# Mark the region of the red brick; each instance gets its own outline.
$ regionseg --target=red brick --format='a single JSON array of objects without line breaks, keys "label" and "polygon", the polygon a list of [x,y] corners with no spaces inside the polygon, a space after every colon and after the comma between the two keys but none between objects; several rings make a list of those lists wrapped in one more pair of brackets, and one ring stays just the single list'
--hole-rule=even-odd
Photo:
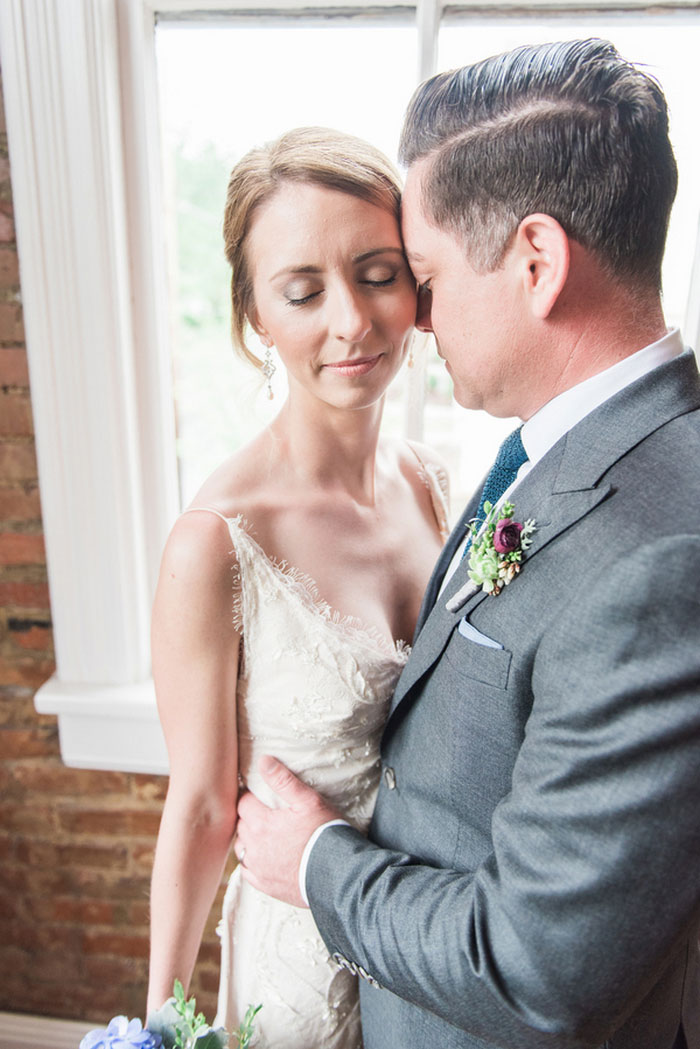
[{"label": "red brick", "polygon": [[[21,728],[47,732],[52,731],[56,723],[54,715],[39,715],[34,708],[34,691],[26,689],[17,689],[13,695],[10,689],[2,689],[0,693],[0,728],[8,728],[17,729]],[[51,767],[52,763],[42,758],[40,761],[28,763],[30,767],[34,765]],[[17,771],[21,766],[13,765],[13,771]],[[0,765],[1,769],[10,767]]]},{"label": "red brick", "polygon": [[33,436],[34,432],[31,405],[27,393],[23,391],[17,392],[0,392],[0,436]]},{"label": "red brick", "polygon": [[[0,993],[4,994],[7,993],[9,980],[14,977],[21,979],[26,972],[28,959],[26,953],[15,948],[8,948],[0,952]],[[10,1003],[6,1003],[4,1007],[9,1007]]]},{"label": "red brick", "polygon": [[77,900],[66,898],[61,899],[40,901],[47,907],[45,915],[41,913],[35,915],[42,920],[51,920],[61,922],[69,922],[78,926],[89,925],[114,925],[116,909],[115,904],[109,901],[91,900]]},{"label": "red brick", "polygon": [[21,608],[25,610],[39,610],[50,611],[49,588],[47,583],[20,582],[10,581],[4,582],[0,580],[0,607],[9,608]]},{"label": "red brick", "polygon": [[24,649],[35,651],[53,651],[53,637],[50,623],[39,625],[33,625],[27,630],[14,630],[10,626],[10,636],[15,644]]},{"label": "red brick", "polygon": [[0,918],[4,928],[5,923],[12,920],[16,917],[18,909],[18,902],[16,898],[4,893],[0,893]]},{"label": "red brick", "polygon": [[28,523],[41,521],[41,507],[38,487],[35,483],[26,485],[0,486],[0,520],[21,522]]},{"label": "red brick", "polygon": [[15,564],[44,564],[46,559],[43,534],[31,534],[5,531],[0,534],[0,564],[10,565]]},{"label": "red brick", "polygon": [[55,830],[55,826],[52,812],[45,807],[37,807],[25,804],[13,804],[10,802],[0,805],[0,826],[9,831],[32,835],[37,834],[44,836],[50,835]]},{"label": "red brick", "polygon": [[158,776],[148,776],[144,774],[134,774],[132,777],[132,791],[134,796],[145,801],[150,801],[157,802],[160,809],[167,793],[169,779],[166,775]]},{"label": "red brick", "polygon": [[126,795],[128,777],[125,773],[67,768],[58,762],[54,765],[43,762],[36,764],[23,763],[14,769],[14,778],[33,794],[51,794],[55,796],[76,796],[93,797],[97,795],[122,794]]},{"label": "red brick", "polygon": [[57,731],[37,731],[30,729],[20,729],[2,728],[0,732],[0,760],[16,760],[29,757],[51,757],[57,752]]},{"label": "red brick", "polygon": [[37,469],[36,454],[33,440],[25,438],[6,439],[0,440],[0,475],[5,483],[10,482],[28,482],[37,483]]},{"label": "red brick", "polygon": [[25,686],[37,689],[55,672],[55,662],[51,660],[40,660],[36,658],[32,660],[19,660],[10,664],[6,662],[2,669],[3,684]]},{"label": "red brick", "polygon": [[104,868],[112,870],[125,869],[127,857],[126,846],[108,848],[96,846],[57,843],[52,841],[34,841],[26,839],[18,843],[16,851],[17,861],[30,867],[49,868]]},{"label": "red brick", "polygon": [[70,887],[64,891],[56,890],[56,895],[73,895],[93,899],[103,899],[115,902],[119,901],[125,905],[135,901],[143,901],[149,899],[150,889],[150,878],[140,874],[132,875],[93,870],[77,870],[70,872],[70,878],[63,879]]},{"label": "red brick", "polygon": [[28,386],[29,379],[26,348],[0,348],[0,386]]},{"label": "red brick", "polygon": [[10,216],[4,213],[0,212],[0,242],[9,243],[13,242],[15,238],[14,224]]},{"label": "red brick", "polygon": [[4,248],[0,250],[0,287],[10,288],[19,286],[19,269],[17,251],[11,248]]},{"label": "red brick", "polygon": [[113,932],[105,933],[89,931],[82,937],[82,949],[85,954],[113,956],[132,959],[149,957],[149,941],[147,937],[133,935],[129,936]]},{"label": "red brick", "polygon": [[143,928],[148,926],[150,921],[150,904],[146,901],[131,904],[127,911],[128,922],[130,925]]},{"label": "red brick", "polygon": [[160,820],[160,813],[154,813],[134,811],[126,811],[121,810],[63,810],[59,815],[60,828],[68,833],[83,834],[93,834],[103,836],[154,837],[158,831]]},{"label": "red brick", "polygon": [[87,980],[95,986],[108,982],[117,987],[134,982],[140,977],[147,979],[148,966],[145,958],[133,959],[118,955],[113,955],[106,957],[99,954],[86,954],[84,961],[84,973]]},{"label": "red brick", "polygon": [[[7,343],[23,342],[25,337],[21,304],[17,303],[0,303],[0,341]],[[5,217],[0,214],[0,241],[4,240],[2,232]]]},{"label": "red brick", "polygon": [[6,945],[17,947],[35,954],[45,954],[59,950],[78,957],[80,953],[82,941],[82,934],[80,930],[60,925],[41,924],[31,925],[24,921],[14,920],[3,931],[3,940]]},{"label": "red brick", "polygon": [[[196,995],[197,1001],[197,1007],[198,1011],[205,1011],[203,994],[216,995],[219,984],[219,974],[217,969],[201,968],[197,974],[197,990],[192,992]],[[213,1019],[213,1012],[205,1012],[209,1019]]]}]

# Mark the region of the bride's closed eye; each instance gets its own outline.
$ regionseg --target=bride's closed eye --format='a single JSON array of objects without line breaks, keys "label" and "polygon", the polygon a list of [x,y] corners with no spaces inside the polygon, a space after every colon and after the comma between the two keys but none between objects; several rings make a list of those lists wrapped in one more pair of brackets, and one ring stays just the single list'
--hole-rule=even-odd
[{"label": "bride's closed eye", "polygon": [[288,305],[293,306],[302,306],[309,302],[322,293],[322,288],[318,287],[317,283],[311,283],[307,281],[296,281],[291,283],[281,291]]},{"label": "bride's closed eye", "polygon": [[389,287],[397,282],[403,271],[401,268],[394,265],[377,265],[376,263],[362,272],[359,279],[361,283],[374,288],[378,288]]},{"label": "bride's closed eye", "polygon": [[308,303],[321,294],[320,290],[315,292],[311,292],[306,295],[296,298],[294,298],[287,296],[287,304],[291,306],[302,306]]}]

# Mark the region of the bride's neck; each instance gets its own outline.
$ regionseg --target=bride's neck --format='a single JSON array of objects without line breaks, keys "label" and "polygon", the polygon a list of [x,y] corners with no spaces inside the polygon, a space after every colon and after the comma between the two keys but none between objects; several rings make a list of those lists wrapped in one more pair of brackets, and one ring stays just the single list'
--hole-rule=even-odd
[{"label": "bride's neck", "polygon": [[339,409],[317,402],[312,405],[291,397],[285,404],[270,428],[272,436],[294,477],[299,483],[337,492],[344,491],[359,502],[370,505],[374,502],[376,456],[382,412],[382,402],[355,411]]}]

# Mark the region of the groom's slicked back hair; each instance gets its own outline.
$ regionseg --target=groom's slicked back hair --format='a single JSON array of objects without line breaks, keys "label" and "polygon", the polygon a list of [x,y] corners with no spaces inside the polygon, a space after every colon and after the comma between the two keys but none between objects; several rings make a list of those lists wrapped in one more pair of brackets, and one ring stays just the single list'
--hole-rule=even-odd
[{"label": "groom's slicked back hair", "polygon": [[427,219],[461,238],[473,266],[484,271],[498,267],[522,218],[539,211],[557,219],[568,235],[597,256],[610,275],[634,287],[661,288],[661,266],[669,217],[677,186],[677,169],[668,136],[668,113],[663,93],[655,80],[621,58],[612,43],[591,39],[522,47],[457,70],[439,74],[419,86],[409,105],[400,144],[400,160],[406,165],[425,159],[422,206]]}]

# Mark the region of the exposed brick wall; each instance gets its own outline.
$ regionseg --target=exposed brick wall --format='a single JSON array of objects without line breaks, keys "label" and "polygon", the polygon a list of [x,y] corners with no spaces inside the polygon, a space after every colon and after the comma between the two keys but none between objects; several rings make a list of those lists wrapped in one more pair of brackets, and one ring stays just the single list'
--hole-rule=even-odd
[{"label": "exposed brick wall", "polygon": [[[0,80],[0,1009],[103,1023],[117,1013],[143,1017],[147,979],[149,878],[154,844],[166,786],[165,777],[66,769],[61,763],[55,718],[37,715],[33,703],[34,691],[54,670],[50,612],[14,226],[10,174]],[[214,1018],[219,952],[214,932],[218,902],[210,919],[191,989],[209,1019]]]}]

